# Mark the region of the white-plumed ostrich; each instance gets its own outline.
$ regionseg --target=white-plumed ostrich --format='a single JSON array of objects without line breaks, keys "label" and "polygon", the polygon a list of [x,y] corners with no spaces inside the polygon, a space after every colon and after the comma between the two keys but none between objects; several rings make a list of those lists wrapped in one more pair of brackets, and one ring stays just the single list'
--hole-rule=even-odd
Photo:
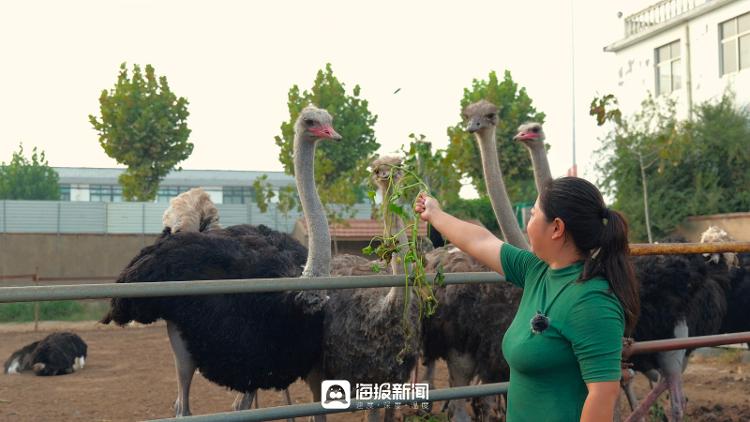
[{"label": "white-plumed ostrich", "polygon": [[[323,321],[322,311],[326,298],[318,292],[275,292],[258,294],[239,294],[139,299],[113,299],[111,310],[102,322],[114,321],[121,325],[133,320],[148,324],[160,318],[166,320],[178,373],[178,398],[175,405],[177,416],[189,415],[189,385],[196,367],[209,380],[240,392],[253,394],[257,389],[284,389],[298,378],[310,376],[312,370],[320,361]],[[183,231],[174,233],[168,228],[154,245],[145,248],[131,262],[119,277],[118,282],[285,277],[300,276],[300,258],[305,256],[303,247],[289,236],[263,227],[234,226],[226,229],[196,233]],[[312,168],[316,143],[320,139],[341,139],[331,126],[331,119],[327,112],[309,106],[302,111],[295,127],[295,174],[308,224],[312,228],[311,245],[303,275],[308,276],[328,276],[330,261],[330,237],[322,206],[315,208],[303,187],[314,186]],[[199,227],[211,227],[211,222],[201,221]],[[321,217],[325,232],[319,231]],[[313,390],[319,396],[319,382]],[[169,221],[189,221],[184,218]]]},{"label": "white-plumed ostrich", "polygon": [[85,366],[85,360],[87,356],[87,344],[76,334],[69,332],[59,332],[51,334],[40,340],[27,345],[11,354],[4,364],[4,373],[9,374],[17,374],[31,369],[37,376],[50,376],[70,374],[81,369]]}]

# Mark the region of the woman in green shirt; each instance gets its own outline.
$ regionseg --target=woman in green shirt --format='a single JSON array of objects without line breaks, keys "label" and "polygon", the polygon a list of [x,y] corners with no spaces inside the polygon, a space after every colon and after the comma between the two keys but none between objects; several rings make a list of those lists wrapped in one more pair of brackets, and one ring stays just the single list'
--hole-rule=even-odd
[{"label": "woman in green shirt", "polygon": [[442,211],[437,201],[423,193],[417,198],[415,210],[455,245],[487,266],[505,276],[506,280],[524,289],[523,296],[516,315],[503,340],[503,353],[511,369],[507,416],[508,422],[573,422],[611,421],[619,389],[622,336],[633,331],[639,312],[638,290],[629,258],[626,221],[621,213],[607,208],[598,189],[586,180],[573,177],[563,177],[552,181],[543,189],[532,210],[527,230],[532,252],[519,249],[498,239],[488,230],[458,219]]}]

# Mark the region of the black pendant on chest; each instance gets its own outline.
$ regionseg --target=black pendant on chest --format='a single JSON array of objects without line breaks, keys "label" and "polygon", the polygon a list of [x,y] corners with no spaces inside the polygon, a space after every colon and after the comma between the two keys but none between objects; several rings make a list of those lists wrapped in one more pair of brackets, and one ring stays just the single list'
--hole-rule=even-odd
[{"label": "black pendant on chest", "polygon": [[550,324],[550,319],[539,311],[537,311],[536,315],[532,318],[530,322],[531,328],[532,333],[536,334],[540,334],[548,328]]}]

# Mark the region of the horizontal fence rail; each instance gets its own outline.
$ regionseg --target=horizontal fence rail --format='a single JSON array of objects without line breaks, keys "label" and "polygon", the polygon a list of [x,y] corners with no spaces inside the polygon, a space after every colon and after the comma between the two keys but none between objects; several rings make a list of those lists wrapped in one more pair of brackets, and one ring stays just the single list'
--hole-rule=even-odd
[{"label": "horizontal fence rail", "polygon": [[[222,413],[198,416],[152,420],[151,422],[237,422],[261,421],[292,418],[292,417],[311,416],[332,413],[341,413],[365,410],[372,408],[381,408],[394,402],[385,400],[371,400],[364,401],[352,400],[352,407],[348,409],[324,409],[319,402],[286,406],[282,406],[243,411]],[[508,382],[430,390],[428,400],[417,400],[432,402],[495,395],[506,393],[508,388]],[[357,404],[362,404],[364,408],[357,408]]]},{"label": "horizontal fence rail", "polygon": [[701,347],[706,347],[731,344],[746,343],[750,342],[750,332],[738,332],[740,333],[722,334],[705,336],[669,339],[635,342],[628,346],[624,347],[623,354],[624,360],[635,354],[645,354],[664,351],[686,349],[691,349]]},{"label": "horizontal fence rail", "polygon": [[[291,290],[315,290],[384,287],[393,287],[404,286],[404,275],[375,276],[359,276],[304,278],[238,279],[220,280],[205,280],[121,283],[70,285],[27,287],[10,287],[0,288],[0,303],[59,300],[96,299],[116,297],[138,297],[183,296],[240,293],[258,293]],[[504,281],[504,277],[494,272],[484,272],[482,273],[455,273],[445,274],[445,284],[463,284],[494,283]],[[435,274],[427,274],[428,279],[432,279]]]},{"label": "horizontal fence rail", "polygon": [[630,254],[634,256],[670,254],[691,254],[714,253],[721,253],[730,252],[745,253],[750,252],[750,242],[725,242],[721,243],[675,243],[653,244],[630,244]]}]

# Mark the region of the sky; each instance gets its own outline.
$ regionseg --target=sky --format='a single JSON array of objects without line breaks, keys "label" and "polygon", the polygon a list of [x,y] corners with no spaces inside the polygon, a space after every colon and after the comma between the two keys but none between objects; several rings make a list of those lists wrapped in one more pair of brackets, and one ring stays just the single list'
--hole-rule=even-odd
[{"label": "sky", "polygon": [[114,87],[120,63],[154,65],[157,74],[166,76],[174,94],[188,98],[193,154],[180,165],[186,169],[283,171],[273,137],[280,134],[280,124],[288,118],[287,93],[293,84],[310,89],[317,71],[331,62],[334,73],[350,91],[358,83],[378,120],[375,129],[382,153],[395,153],[412,132],[425,134],[436,149],[447,146],[446,128],[459,122],[462,92],[475,79],[486,79],[490,71],[510,70],[515,81],[526,88],[537,109],[546,113],[546,133],[553,176],[563,176],[572,163],[573,110],[579,175],[595,181],[595,154],[602,132],[588,114],[588,106],[593,96],[614,91],[616,82],[615,55],[603,52],[603,47],[623,37],[622,12],[626,15],[648,5],[648,1],[575,0],[446,2],[415,0],[366,2],[349,0],[308,2],[284,0],[269,2],[231,1],[5,0],[0,4],[0,56],[0,161],[8,162],[21,141],[28,150],[35,146],[45,151],[50,165],[77,167],[122,167],[104,153],[86,116],[99,113],[98,98],[102,90]]}]

